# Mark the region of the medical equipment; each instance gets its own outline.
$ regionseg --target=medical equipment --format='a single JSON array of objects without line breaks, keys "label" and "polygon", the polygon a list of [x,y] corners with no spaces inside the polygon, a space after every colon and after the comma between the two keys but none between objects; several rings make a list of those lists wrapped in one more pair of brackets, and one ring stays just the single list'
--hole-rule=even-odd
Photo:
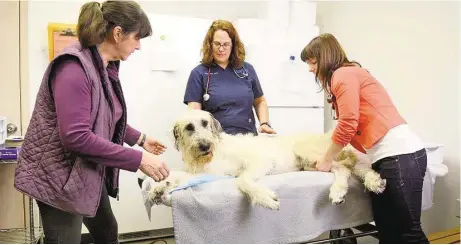
[{"label": "medical equipment", "polygon": [[[242,67],[238,69],[234,69],[233,67],[233,70],[237,77],[241,79],[248,77],[249,75],[248,71],[242,66]],[[209,93],[208,95],[208,90],[210,81],[211,67],[209,67],[208,70],[207,79],[207,83],[205,91],[205,93],[203,96],[204,101],[208,101],[210,97]]]},{"label": "medical equipment", "polygon": [[208,75],[206,88],[205,93],[203,96],[204,101],[208,101],[210,97],[210,95],[208,93],[208,89],[210,81],[210,78],[211,68],[208,69],[208,74],[206,75]]},{"label": "medical equipment", "polygon": [[210,81],[211,67],[209,67],[208,70],[207,79],[207,83],[205,93],[203,96],[204,101],[208,101],[210,97],[210,95],[208,93],[208,89]]},{"label": "medical equipment", "polygon": [[331,109],[331,115],[333,120],[338,120],[337,113],[335,106],[336,98],[333,94],[329,93],[328,92],[327,98],[327,102],[331,104],[332,104]]},{"label": "medical equipment", "polygon": [[242,79],[248,77],[248,72],[242,65],[242,67],[236,70],[237,69],[233,69],[234,72],[238,78]]},{"label": "medical equipment", "polygon": [[187,189],[187,188],[197,186],[202,184],[211,182],[223,179],[235,178],[234,177],[228,176],[220,176],[204,174],[191,179],[187,184],[180,186],[177,187],[173,189],[168,192],[170,194],[176,191]]},{"label": "medical equipment", "polygon": [[[219,180],[234,178],[230,176],[220,176],[207,174],[203,174],[197,176],[193,178],[187,183],[183,185],[177,187],[168,191],[168,193],[162,203],[168,206],[171,206],[171,194],[176,191],[183,190],[192,187],[198,186],[207,183]],[[146,211],[147,211],[149,220],[151,219],[151,211],[153,205],[154,207],[154,202],[150,198],[150,194],[151,188],[154,184],[152,179],[148,179],[148,181],[142,181],[141,184],[142,194]]]}]

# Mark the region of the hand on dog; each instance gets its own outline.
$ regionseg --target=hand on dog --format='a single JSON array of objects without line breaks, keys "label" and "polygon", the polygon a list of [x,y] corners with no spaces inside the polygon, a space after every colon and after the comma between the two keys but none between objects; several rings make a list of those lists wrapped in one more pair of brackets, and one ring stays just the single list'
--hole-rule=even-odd
[{"label": "hand on dog", "polygon": [[259,127],[259,132],[261,133],[272,134],[276,134],[275,130],[274,130],[270,127],[267,125],[265,124]]},{"label": "hand on dog", "polygon": [[320,159],[322,160],[317,161],[315,166],[318,171],[329,172],[331,169],[333,161],[331,160],[326,160],[323,158]]},{"label": "hand on dog", "polygon": [[167,147],[160,142],[156,140],[152,139],[148,137],[145,142],[143,146],[144,149],[149,152],[156,155],[160,155],[164,153]]},{"label": "hand on dog", "polygon": [[143,152],[142,154],[142,158],[141,163],[139,169],[140,170],[145,174],[153,179],[157,182],[161,181],[168,177],[170,172],[170,171],[165,162],[154,157],[151,153],[147,152]]}]

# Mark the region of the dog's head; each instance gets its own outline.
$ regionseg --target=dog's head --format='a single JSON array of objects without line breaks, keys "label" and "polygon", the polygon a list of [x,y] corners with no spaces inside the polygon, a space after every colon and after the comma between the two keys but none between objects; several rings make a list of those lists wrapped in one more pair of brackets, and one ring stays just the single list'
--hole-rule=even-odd
[{"label": "dog's head", "polygon": [[[223,131],[219,122],[208,112],[196,109],[189,109],[175,122],[173,132],[176,149],[182,153],[183,160],[190,168],[194,165],[203,165],[209,163],[213,157],[213,153],[220,139],[220,135]],[[201,166],[196,166],[193,168],[200,167]]]}]

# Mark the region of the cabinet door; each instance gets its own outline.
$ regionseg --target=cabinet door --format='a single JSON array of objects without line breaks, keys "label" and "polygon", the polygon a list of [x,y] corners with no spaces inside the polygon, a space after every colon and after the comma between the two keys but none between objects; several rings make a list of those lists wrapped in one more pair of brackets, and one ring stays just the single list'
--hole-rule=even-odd
[{"label": "cabinet door", "polygon": [[[3,35],[0,39],[0,115],[7,118],[7,122],[17,127],[16,135],[21,135],[21,104],[20,65],[20,5],[19,1],[0,1],[0,29]],[[15,164],[0,164],[0,229],[15,228],[24,228],[25,224],[24,209],[24,196],[19,192],[15,190],[13,185]]]}]

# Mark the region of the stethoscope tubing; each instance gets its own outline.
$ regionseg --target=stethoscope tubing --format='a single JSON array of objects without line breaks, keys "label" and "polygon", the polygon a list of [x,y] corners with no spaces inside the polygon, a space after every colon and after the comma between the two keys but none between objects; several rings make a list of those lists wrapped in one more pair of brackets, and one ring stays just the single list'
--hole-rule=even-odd
[{"label": "stethoscope tubing", "polygon": [[[207,83],[205,91],[205,94],[203,96],[204,101],[208,101],[210,97],[209,93],[208,95],[208,90],[210,82],[211,67],[209,67],[208,70],[207,79]],[[233,69],[234,72],[238,78],[242,79],[249,76],[247,75],[249,75],[247,70],[242,66],[243,72],[242,76],[239,75],[235,69]]]}]

